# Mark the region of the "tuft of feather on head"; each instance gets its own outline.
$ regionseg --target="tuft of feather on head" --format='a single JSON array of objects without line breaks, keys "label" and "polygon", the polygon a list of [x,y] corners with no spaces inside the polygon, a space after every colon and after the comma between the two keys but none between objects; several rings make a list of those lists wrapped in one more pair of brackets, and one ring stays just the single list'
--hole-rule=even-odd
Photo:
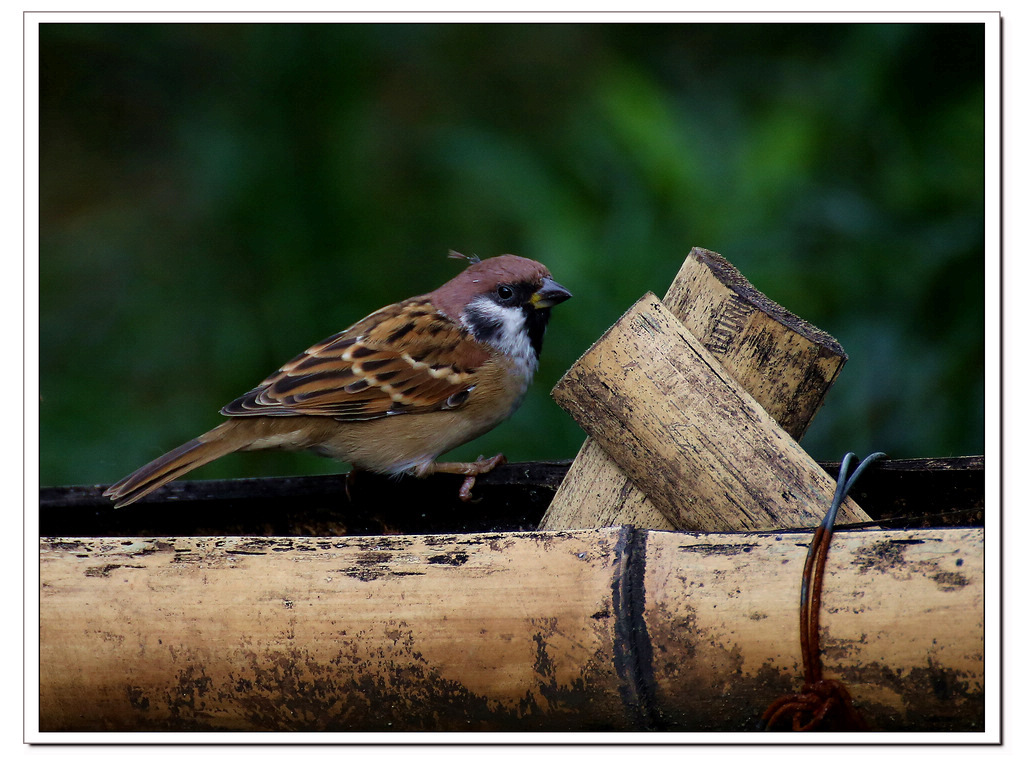
[{"label": "tuft of feather on head", "polygon": [[480,263],[481,259],[478,255],[467,256],[454,250],[449,250],[448,257],[454,259],[463,259],[468,261],[472,264]]}]

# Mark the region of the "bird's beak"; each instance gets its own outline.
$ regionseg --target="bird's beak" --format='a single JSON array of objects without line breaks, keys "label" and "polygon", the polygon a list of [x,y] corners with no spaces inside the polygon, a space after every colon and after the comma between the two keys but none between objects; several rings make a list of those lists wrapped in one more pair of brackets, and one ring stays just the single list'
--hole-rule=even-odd
[{"label": "bird's beak", "polygon": [[536,309],[548,308],[563,302],[572,297],[572,294],[565,288],[550,278],[545,276],[540,288],[531,296],[530,303]]}]

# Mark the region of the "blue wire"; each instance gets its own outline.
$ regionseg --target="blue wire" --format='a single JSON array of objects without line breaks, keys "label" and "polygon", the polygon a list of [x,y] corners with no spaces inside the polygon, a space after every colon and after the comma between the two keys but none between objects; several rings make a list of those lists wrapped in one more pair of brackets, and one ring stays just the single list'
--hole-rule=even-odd
[{"label": "blue wire", "polygon": [[886,457],[884,452],[876,452],[870,455],[861,462],[847,481],[847,475],[850,463],[858,457],[852,452],[845,455],[838,475],[837,486],[831,506],[823,521],[823,525],[828,531],[833,528],[839,507],[852,488],[854,484],[865,469],[876,460]]}]

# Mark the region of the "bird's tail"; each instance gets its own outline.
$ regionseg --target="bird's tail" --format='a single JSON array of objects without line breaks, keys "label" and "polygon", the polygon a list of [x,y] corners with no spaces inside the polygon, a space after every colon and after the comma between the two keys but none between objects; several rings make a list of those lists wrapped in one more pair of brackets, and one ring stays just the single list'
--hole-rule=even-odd
[{"label": "bird's tail", "polygon": [[140,499],[171,481],[192,470],[248,445],[252,439],[241,437],[233,422],[228,421],[150,462],[108,488],[103,494],[114,502],[115,508],[123,507]]}]

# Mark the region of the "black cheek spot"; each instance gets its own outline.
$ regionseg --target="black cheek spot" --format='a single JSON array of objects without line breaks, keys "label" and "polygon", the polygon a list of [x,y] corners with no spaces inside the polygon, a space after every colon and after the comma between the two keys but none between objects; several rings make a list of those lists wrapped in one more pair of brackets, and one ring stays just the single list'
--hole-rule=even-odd
[{"label": "black cheek spot", "polygon": [[470,307],[466,313],[466,322],[477,341],[486,342],[492,339],[500,330],[502,326],[501,319],[490,316],[476,307]]}]

